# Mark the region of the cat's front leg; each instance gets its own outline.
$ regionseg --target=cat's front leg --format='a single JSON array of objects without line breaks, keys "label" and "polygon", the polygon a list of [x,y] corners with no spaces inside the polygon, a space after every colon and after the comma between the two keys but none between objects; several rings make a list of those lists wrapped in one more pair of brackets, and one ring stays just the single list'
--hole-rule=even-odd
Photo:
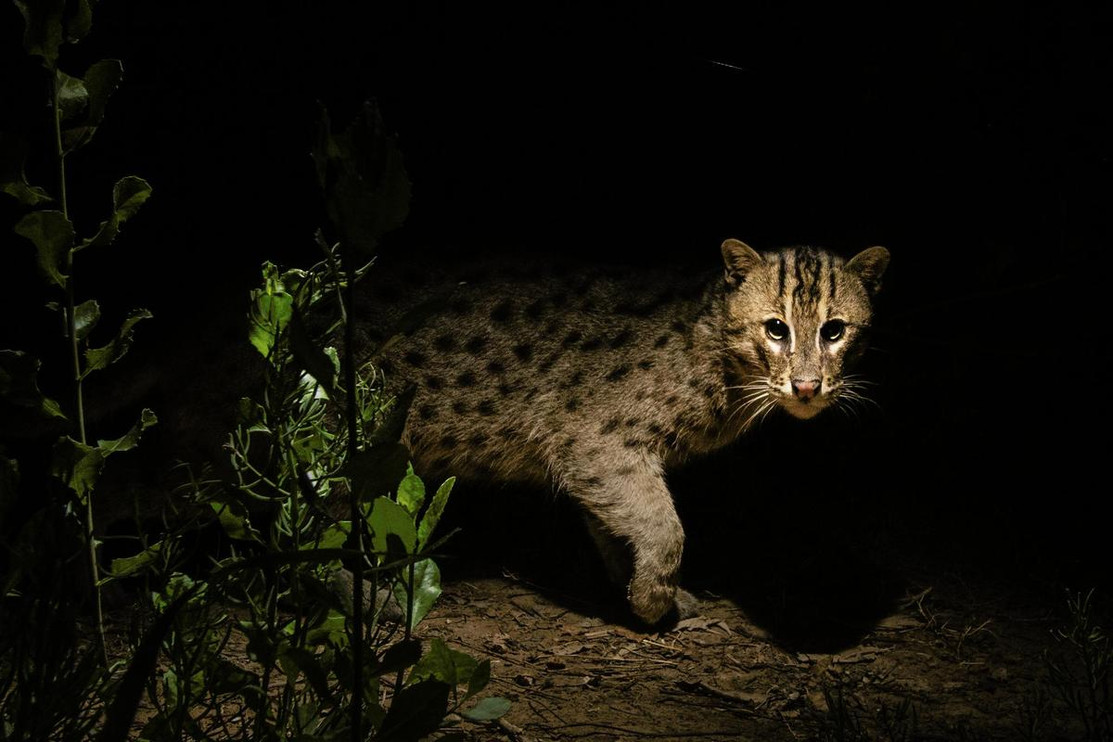
[{"label": "cat's front leg", "polygon": [[[647,452],[627,450],[619,454],[607,456],[573,476],[564,478],[566,489],[587,511],[596,542],[609,538],[627,544],[632,561],[632,573],[627,586],[627,597],[632,610],[637,617],[653,626],[666,617],[691,615],[695,608],[695,600],[677,586],[684,541],[684,532],[665,481],[660,460]],[[604,558],[614,561],[614,549],[602,549]],[[612,576],[623,572],[610,563],[609,570]]]}]

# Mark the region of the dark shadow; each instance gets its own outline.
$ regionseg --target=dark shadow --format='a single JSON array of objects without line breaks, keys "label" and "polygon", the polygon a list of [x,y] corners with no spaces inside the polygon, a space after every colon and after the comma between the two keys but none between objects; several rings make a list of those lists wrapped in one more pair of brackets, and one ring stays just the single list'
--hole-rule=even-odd
[{"label": "dark shadow", "polygon": [[597,617],[605,621],[640,628],[628,609],[622,589],[610,583],[576,505],[568,498],[547,489],[518,485],[490,485],[478,482],[460,482],[454,490],[438,530],[442,533],[457,530],[441,549],[437,561],[446,582],[506,576],[552,601],[584,615]]},{"label": "dark shadow", "polygon": [[[677,471],[668,477],[687,536],[681,582],[689,590],[731,599],[779,644],[794,651],[831,652],[855,645],[892,611],[905,588],[899,571],[887,561],[886,512],[870,479],[854,474],[854,450],[868,445],[869,423],[821,418],[815,421],[769,420],[762,429],[726,451]],[[442,525],[461,530],[444,546],[439,564],[447,581],[508,574],[561,606],[635,629],[646,630],[631,614],[621,587],[610,584],[575,503],[547,489],[462,482],[454,492]],[[812,450],[794,463],[788,450]]]},{"label": "dark shadow", "polygon": [[690,590],[707,591],[732,600],[779,644],[796,651],[833,652],[859,643],[894,606],[904,591],[902,577],[888,558],[887,522],[891,516],[881,496],[879,480],[864,469],[871,433],[870,424],[829,414],[809,422],[773,418],[730,449],[676,473],[670,480],[687,535],[683,582]]}]

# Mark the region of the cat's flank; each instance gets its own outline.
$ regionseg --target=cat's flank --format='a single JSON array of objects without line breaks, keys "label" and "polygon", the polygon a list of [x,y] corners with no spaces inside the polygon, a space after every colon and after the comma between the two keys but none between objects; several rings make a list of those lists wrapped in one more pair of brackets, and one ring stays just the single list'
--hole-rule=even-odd
[{"label": "cat's flank", "polygon": [[[690,456],[726,445],[778,407],[801,420],[860,398],[860,386],[848,372],[864,349],[876,292],[890,256],[886,248],[870,247],[848,261],[826,251],[801,246],[763,254],[732,238],[721,245],[722,267],[703,277],[687,277],[651,271],[502,276],[479,281],[456,281],[441,310],[375,359],[392,389],[417,385],[404,436],[419,470],[493,479],[550,483],[580,504],[612,578],[625,586],[632,611],[649,624],[695,607],[676,583],[685,537],[663,475],[666,469]],[[360,329],[370,347],[376,346],[384,325],[407,309],[404,301],[387,308],[372,289],[359,316],[370,318]]]}]

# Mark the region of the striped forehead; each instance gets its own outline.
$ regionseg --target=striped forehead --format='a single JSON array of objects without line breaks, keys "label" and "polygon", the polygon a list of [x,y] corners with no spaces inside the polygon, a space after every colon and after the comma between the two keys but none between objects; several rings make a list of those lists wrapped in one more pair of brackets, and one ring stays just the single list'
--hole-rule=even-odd
[{"label": "striped forehead", "polygon": [[836,274],[841,262],[828,253],[808,247],[798,247],[784,250],[776,254],[776,281],[778,302],[787,314],[796,315],[802,314],[823,317],[836,296]]}]

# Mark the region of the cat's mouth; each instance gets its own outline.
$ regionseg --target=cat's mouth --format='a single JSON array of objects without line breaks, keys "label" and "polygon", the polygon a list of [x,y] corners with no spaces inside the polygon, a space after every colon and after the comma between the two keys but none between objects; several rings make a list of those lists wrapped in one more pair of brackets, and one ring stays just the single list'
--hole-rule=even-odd
[{"label": "cat's mouth", "polygon": [[819,394],[808,398],[802,398],[795,396],[783,396],[780,400],[781,406],[791,415],[799,419],[810,419],[818,414],[830,405],[832,398],[826,394]]}]

